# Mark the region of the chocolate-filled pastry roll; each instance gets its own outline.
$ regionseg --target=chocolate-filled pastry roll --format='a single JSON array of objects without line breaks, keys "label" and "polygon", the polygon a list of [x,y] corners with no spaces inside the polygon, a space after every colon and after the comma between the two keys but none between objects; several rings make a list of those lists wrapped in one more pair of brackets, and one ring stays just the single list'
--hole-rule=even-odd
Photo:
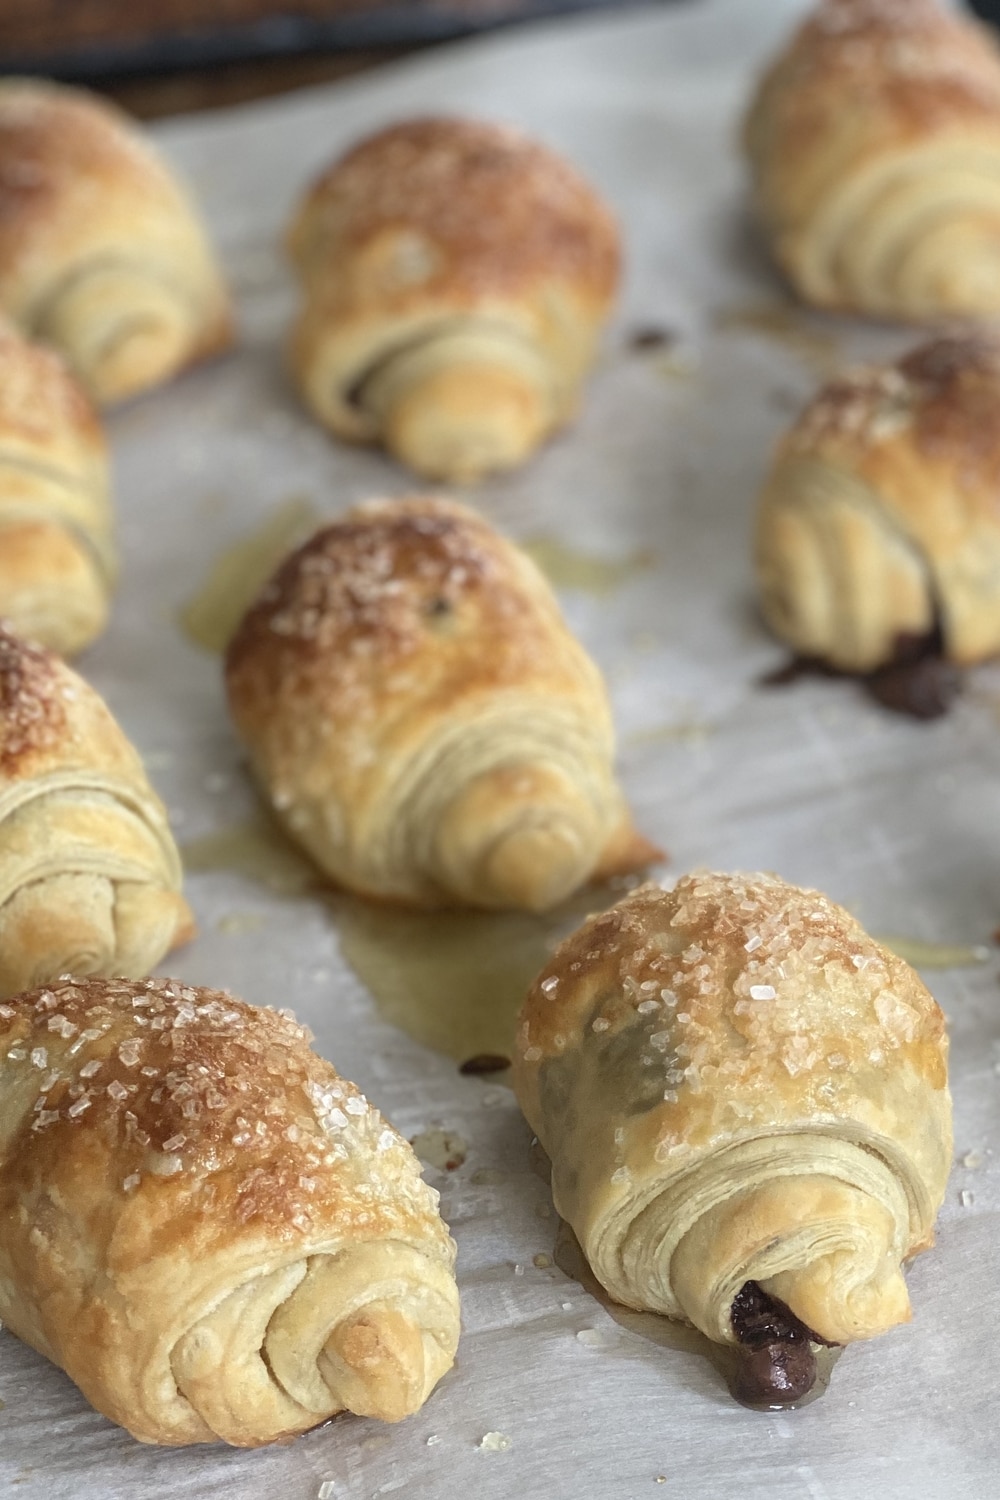
[{"label": "chocolate-filled pastry roll", "polygon": [[904,320],[927,321],[949,316],[1000,313],[1000,52],[988,29],[934,0],[824,0],[763,78],[748,117],[746,135],[759,209],[778,262],[802,297],[821,306]]},{"label": "chocolate-filled pastry roll", "polygon": [[951,1119],[943,1016],[917,976],[826,897],[765,875],[704,874],[683,877],[672,892],[646,885],[566,939],[536,981],[522,1011],[513,1075],[518,1098],[551,1161],[555,1206],[574,1229],[597,1278],[616,1301],[691,1323],[718,1344],[737,1346],[755,1323],[784,1324],[757,1374],[759,1400],[800,1395],[809,1383],[807,1369],[787,1380],[790,1346],[816,1340],[839,1344],[873,1336],[909,1319],[910,1305],[901,1267],[908,1257],[930,1246],[951,1160]]},{"label": "chocolate-filled pastry roll", "polygon": [[27,79],[0,81],[0,305],[31,337],[57,345],[99,404],[115,402],[172,377],[181,367],[226,347],[232,337],[228,298],[212,254],[188,197],[148,141],[117,108],[84,91]]},{"label": "chocolate-filled pastry roll", "polygon": [[411,1148],[351,1084],[309,1049],[310,1035],[287,1014],[249,1006],[225,993],[165,980],[73,980],[18,996],[0,1009],[0,1316],[5,1326],[65,1370],[95,1407],[144,1442],[180,1445],[218,1440],[253,1447],[304,1431],[345,1410],[394,1422],[417,1410],[452,1363],[460,1328],[452,1242]]},{"label": "chocolate-filled pastry roll", "polygon": [[365,894],[423,905],[454,902],[484,907],[546,909],[589,879],[649,863],[658,853],[635,833],[613,774],[613,734],[609,705],[598,669],[568,630],[548,585],[532,562],[472,511],[443,499],[371,501],[319,532],[285,562],[244,619],[228,650],[226,670],[230,708],[259,780],[287,829],[334,880]]},{"label": "chocolate-filled pastry roll", "polygon": [[0,997],[65,973],[145,975],[173,945],[193,935],[192,917],[181,893],[181,865],[162,805],[148,782],[140,759],[99,696],[55,655],[25,642],[0,623]]},{"label": "chocolate-filled pastry roll", "polygon": [[6,617],[18,632],[66,655],[86,647],[104,628],[117,564],[112,529],[106,444],[99,423],[87,399],[58,356],[23,339],[13,328],[0,323],[0,617]]},{"label": "chocolate-filled pastry roll", "polygon": [[839,669],[864,673],[892,661],[916,641],[932,639],[954,663],[971,663],[1000,652],[1000,519],[995,502],[1000,482],[1000,339],[984,336],[944,338],[919,348],[895,363],[851,372],[822,391],[780,444],[761,498],[756,539],[756,563],[763,611],[770,626],[800,654],[821,659]]},{"label": "chocolate-filled pastry roll", "polygon": [[427,477],[463,481],[518,464],[573,414],[616,288],[620,269],[617,226],[603,202],[561,157],[513,130],[468,119],[408,120],[367,139],[333,164],[308,193],[291,226],[289,243],[305,297],[292,343],[292,363],[305,398],[322,422],[348,441],[382,443],[401,461]]}]

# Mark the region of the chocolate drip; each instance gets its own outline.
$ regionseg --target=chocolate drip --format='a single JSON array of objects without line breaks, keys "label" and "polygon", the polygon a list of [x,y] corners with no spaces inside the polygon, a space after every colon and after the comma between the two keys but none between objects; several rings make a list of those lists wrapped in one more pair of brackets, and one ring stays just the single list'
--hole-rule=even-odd
[{"label": "chocolate drip", "polygon": [[885,707],[925,721],[944,716],[962,689],[963,681],[960,669],[946,658],[939,631],[928,636],[902,635],[897,637],[892,662],[863,678],[868,694]]},{"label": "chocolate drip", "polygon": [[511,1066],[511,1060],[507,1055],[484,1053],[475,1055],[462,1062],[459,1066],[459,1073],[466,1076],[486,1076],[504,1071]]},{"label": "chocolate drip", "polygon": [[817,1378],[817,1365],[812,1343],[821,1342],[783,1303],[767,1295],[756,1282],[746,1283],[733,1301],[731,1312],[731,1325],[740,1346],[740,1359],[731,1388],[736,1399],[747,1406],[770,1408],[791,1405],[805,1397],[812,1390]]},{"label": "chocolate drip", "polygon": [[675,330],[654,324],[647,324],[635,328],[628,338],[628,347],[634,352],[643,352],[668,349],[678,341],[679,335]]},{"label": "chocolate drip", "polygon": [[789,685],[806,676],[842,677],[855,676],[869,695],[885,708],[922,720],[930,720],[943,716],[962,690],[963,678],[960,669],[947,659],[940,631],[936,629],[924,636],[902,633],[896,637],[892,659],[882,667],[865,674],[844,673],[816,657],[794,656],[780,667],[759,678],[760,686],[773,687]]}]

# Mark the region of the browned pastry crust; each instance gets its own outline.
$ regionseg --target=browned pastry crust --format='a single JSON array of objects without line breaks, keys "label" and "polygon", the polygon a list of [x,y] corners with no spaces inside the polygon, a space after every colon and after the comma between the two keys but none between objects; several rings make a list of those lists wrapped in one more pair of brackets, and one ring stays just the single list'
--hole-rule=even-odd
[{"label": "browned pastry crust", "polygon": [[0,305],[29,336],[58,345],[97,402],[115,402],[167,379],[188,364],[225,348],[233,335],[228,298],[210,250],[185,193],[147,141],[117,108],[85,92],[25,78],[0,82]]},{"label": "browned pastry crust", "polygon": [[818,305],[913,321],[1000,312],[1000,52],[987,29],[934,0],[823,0],[764,76],[748,116],[746,135],[759,207],[778,261],[800,294]]},{"label": "browned pastry crust", "polygon": [[322,530],[284,563],[239,628],[229,648],[226,670],[230,707],[259,779],[286,827],[334,879],[367,894],[420,904],[454,901],[485,906],[546,908],[592,877],[650,862],[657,852],[635,834],[612,773],[613,739],[609,707],[598,669],[566,628],[550,589],[532,562],[470,510],[443,499],[372,501]]},{"label": "browned pastry crust", "polygon": [[771,876],[703,874],[683,877],[672,892],[646,885],[564,941],[537,980],[523,1007],[514,1064],[514,1085],[528,1120],[552,1160],[553,1196],[609,1294],[625,1304],[689,1321],[717,1343],[735,1343],[730,1311],[737,1292],[753,1281],[823,1339],[842,1343],[876,1334],[910,1316],[901,1263],[930,1244],[952,1157],[944,1018],[909,966],[868,937],[852,917],[817,892],[797,889]]},{"label": "browned pastry crust", "polygon": [[54,654],[24,642],[0,622],[0,997],[52,979],[62,972],[146,974],[169,949],[193,934],[193,919],[181,892],[181,867],[164,809],[147,781],[141,761],[99,696]]},{"label": "browned pastry crust", "polygon": [[861,369],[839,379],[822,391],[780,444],[761,501],[755,546],[763,610],[772,628],[802,654],[821,658],[842,669],[866,672],[892,659],[899,637],[924,636],[937,629],[947,656],[959,663],[975,662],[1000,650],[1000,337],[982,335],[943,338],[914,350],[894,364]]},{"label": "browned pastry crust", "polygon": [[290,227],[289,245],[306,296],[292,344],[292,362],[305,397],[321,420],[344,439],[385,443],[398,458],[430,478],[465,479],[517,463],[571,415],[617,286],[620,256],[616,225],[602,201],[561,157],[511,129],[476,121],[432,118],[402,122],[362,142],[331,167],[311,189]]},{"label": "browned pastry crust", "polygon": [[84,648],[104,627],[117,564],[112,533],[107,454],[104,436],[93,409],[57,354],[27,342],[11,327],[0,324],[0,617],[7,617],[18,632],[66,655]]},{"label": "browned pastry crust", "polygon": [[145,1442],[181,1445],[215,1440],[252,1447],[303,1431],[346,1409],[394,1422],[418,1408],[452,1362],[459,1331],[453,1246],[412,1150],[355,1088],[308,1048],[310,1035],[285,1013],[251,1007],[225,993],[168,980],[66,980],[0,1004],[0,1312],[4,1325],[65,1370],[96,1408]]}]

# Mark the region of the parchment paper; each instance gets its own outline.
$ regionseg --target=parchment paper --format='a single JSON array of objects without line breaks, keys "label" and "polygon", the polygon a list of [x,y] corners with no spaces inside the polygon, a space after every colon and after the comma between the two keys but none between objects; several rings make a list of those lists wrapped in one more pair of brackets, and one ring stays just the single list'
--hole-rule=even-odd
[{"label": "parchment paper", "polygon": [[[652,565],[625,569],[616,589],[564,591],[567,615],[610,678],[621,735],[621,770],[640,827],[671,850],[672,867],[770,868],[849,903],[870,929],[956,944],[987,942],[1000,917],[1000,675],[985,668],[952,718],[923,727],[876,709],[851,684],[817,681],[765,692],[754,679],[782,657],[754,615],[748,539],[755,494],[773,438],[834,356],[892,355],[909,341],[897,331],[790,315],[797,333],[775,338],[783,294],[749,228],[734,124],[754,70],[802,7],[797,0],[711,0],[605,19],[564,21],[451,48],[356,82],[158,128],[158,139],[195,184],[237,290],[244,339],[239,352],[112,417],[124,575],[111,630],[81,663],[146,755],[184,841],[232,827],[255,806],[223,708],[218,661],[183,638],[175,619],[212,562],[294,494],[333,514],[367,494],[405,492],[412,482],[379,455],[336,446],[301,412],[283,371],[280,345],[294,301],[278,238],[294,199],[317,168],[364,131],[417,110],[465,111],[519,123],[568,153],[616,205],[626,231],[630,264],[621,313],[578,425],[520,473],[479,488],[474,502],[514,537],[552,537],[601,559],[653,554]],[[913,1324],[844,1354],[827,1396],[802,1411],[767,1417],[739,1409],[705,1359],[659,1347],[617,1325],[577,1283],[532,1258],[551,1254],[556,1226],[512,1095],[494,1080],[459,1076],[455,1062],[385,1021],[341,952],[336,907],[318,893],[279,896],[234,870],[189,877],[202,935],[167,966],[189,981],[227,986],[252,1001],[289,1005],[315,1030],[318,1045],[411,1136],[438,1124],[468,1143],[467,1161],[451,1173],[428,1168],[458,1242],[465,1329],[457,1367],[419,1415],[396,1429],[346,1417],[286,1447],[253,1452],[145,1449],[92,1411],[66,1378],[6,1333],[0,1339],[0,1485],[23,1500],[225,1496],[230,1500],[372,1497],[582,1500],[865,1500],[980,1500],[997,1492],[998,1193],[1000,1010],[997,963],[926,975],[951,1018],[958,1157],[935,1249],[912,1268]],[[672,350],[630,350],[628,331],[653,323],[680,335]],[[476,1446],[490,1431],[510,1439],[505,1451]]]}]

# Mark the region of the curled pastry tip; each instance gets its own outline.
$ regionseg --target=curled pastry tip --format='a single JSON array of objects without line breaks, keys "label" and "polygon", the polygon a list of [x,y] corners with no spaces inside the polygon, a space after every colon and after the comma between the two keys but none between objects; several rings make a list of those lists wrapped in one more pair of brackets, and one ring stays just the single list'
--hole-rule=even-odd
[{"label": "curled pastry tip", "polygon": [[460,362],[442,366],[430,353],[422,365],[414,353],[394,381],[392,366],[386,373],[382,391],[372,391],[371,401],[380,409],[386,446],[401,463],[429,478],[471,483],[490,472],[506,470],[523,461],[542,439],[551,415],[546,387],[498,361],[490,364],[486,351],[479,362]]},{"label": "curled pastry tip", "polygon": [[501,836],[487,851],[474,878],[482,893],[484,904],[541,912],[551,908],[567,897],[585,881],[589,873],[588,851],[579,838],[578,831],[570,819],[543,818],[527,822]]},{"label": "curled pastry tip", "polygon": [[77,278],[55,302],[42,328],[45,338],[62,349],[73,368],[83,373],[92,396],[104,406],[169,378],[184,360],[189,334],[185,320],[178,318],[175,299],[166,288],[150,284],[148,276],[119,266]]},{"label": "curled pastry tip", "polygon": [[779,1274],[763,1283],[766,1290],[781,1300],[810,1328],[828,1344],[841,1344],[873,1337],[891,1328],[911,1321],[912,1313],[908,1289],[898,1261],[886,1254],[867,1277],[863,1260],[860,1276],[853,1252],[840,1251],[800,1268]]},{"label": "curled pastry tip", "polygon": [[668,852],[645,837],[625,819],[621,826],[608,842],[593,875],[593,879],[606,879],[616,876],[633,875],[668,862],[669,856]]},{"label": "curled pastry tip", "polygon": [[395,1423],[412,1414],[423,1404],[429,1386],[424,1333],[414,1320],[398,1309],[365,1307],[336,1326],[320,1355],[319,1366],[331,1389],[336,1391],[345,1408],[357,1414]]}]

